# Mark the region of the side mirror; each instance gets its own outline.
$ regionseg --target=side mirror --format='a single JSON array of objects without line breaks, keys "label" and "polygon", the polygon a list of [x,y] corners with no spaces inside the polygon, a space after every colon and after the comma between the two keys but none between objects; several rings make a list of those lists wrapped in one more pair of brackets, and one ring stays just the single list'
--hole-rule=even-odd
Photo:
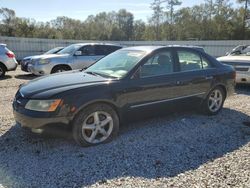
[{"label": "side mirror", "polygon": [[76,51],[74,55],[77,56],[81,56],[82,55],[82,51]]}]

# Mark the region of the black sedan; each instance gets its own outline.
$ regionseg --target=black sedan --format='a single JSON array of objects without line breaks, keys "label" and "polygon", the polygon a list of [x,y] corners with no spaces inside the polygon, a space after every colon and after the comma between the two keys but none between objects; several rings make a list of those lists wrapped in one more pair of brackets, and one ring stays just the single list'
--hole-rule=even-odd
[{"label": "black sedan", "polygon": [[15,120],[23,127],[29,128],[34,132],[41,132],[48,126],[56,124],[65,124],[71,127],[75,141],[82,146],[87,146],[94,145],[110,141],[118,134],[120,123],[125,115],[141,112],[145,110],[158,109],[164,106],[189,103],[192,107],[197,106],[205,113],[209,115],[215,115],[221,110],[225,99],[234,92],[235,78],[235,72],[231,66],[224,65],[220,63],[215,59],[204,52],[192,48],[184,47],[144,46],[142,47],[132,47],[119,50],[105,57],[87,69],[56,74],[39,78],[21,86],[16,95],[13,104]]}]

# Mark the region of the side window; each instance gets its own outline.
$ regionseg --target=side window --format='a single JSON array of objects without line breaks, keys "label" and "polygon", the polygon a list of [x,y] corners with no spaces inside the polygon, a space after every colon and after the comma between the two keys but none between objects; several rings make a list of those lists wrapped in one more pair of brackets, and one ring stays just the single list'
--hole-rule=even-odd
[{"label": "side window", "polygon": [[200,56],[198,54],[188,51],[178,51],[178,54],[180,66],[181,71],[185,71],[200,70],[202,69],[202,62]]},{"label": "side window", "polygon": [[171,52],[167,51],[163,52],[161,52],[155,55],[149,59],[146,63],[142,65],[140,73],[140,77],[147,77],[164,75],[172,73],[174,68],[174,62],[172,57]]},{"label": "side window", "polygon": [[88,46],[84,46],[78,50],[81,51],[83,56],[94,56],[95,55],[94,46],[92,45],[86,45]]},{"label": "side window", "polygon": [[107,55],[114,52],[115,51],[121,49],[121,47],[117,46],[107,46]]},{"label": "side window", "polygon": [[104,56],[102,55],[107,55],[108,54],[107,50],[107,46],[103,45],[95,45],[95,54],[97,55]]},{"label": "side window", "polygon": [[203,69],[212,68],[212,66],[210,62],[206,59],[203,57],[202,56],[202,61]]}]

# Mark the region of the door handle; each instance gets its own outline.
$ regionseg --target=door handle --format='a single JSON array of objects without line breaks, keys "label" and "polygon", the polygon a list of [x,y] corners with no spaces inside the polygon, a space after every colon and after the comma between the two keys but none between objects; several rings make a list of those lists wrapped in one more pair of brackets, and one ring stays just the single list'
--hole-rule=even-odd
[{"label": "door handle", "polygon": [[180,85],[182,82],[181,81],[177,81],[176,84],[176,85]]},{"label": "door handle", "polygon": [[213,79],[213,76],[206,76],[205,78],[206,80],[210,80]]}]

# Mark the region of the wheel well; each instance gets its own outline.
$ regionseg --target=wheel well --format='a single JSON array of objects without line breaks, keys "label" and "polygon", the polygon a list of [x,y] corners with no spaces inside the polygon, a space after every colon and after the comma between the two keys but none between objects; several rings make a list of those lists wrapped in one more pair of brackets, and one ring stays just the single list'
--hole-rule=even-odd
[{"label": "wheel well", "polygon": [[227,90],[225,86],[221,84],[214,86],[216,87],[220,87],[223,91],[225,95],[225,99],[227,96]]},{"label": "wheel well", "polygon": [[113,104],[109,102],[105,101],[95,101],[97,102],[93,102],[83,106],[83,107],[80,108],[74,116],[74,118],[70,121],[73,122],[74,122],[75,119],[80,112],[84,109],[92,105],[100,104],[104,104],[109,106],[116,112],[119,119],[120,121],[121,117],[121,113],[120,115],[118,108]]},{"label": "wheel well", "polygon": [[0,66],[4,67],[5,71],[7,71],[7,68],[5,64],[1,62],[0,61]]},{"label": "wheel well", "polygon": [[61,65],[55,65],[52,69],[52,70],[58,67],[64,67],[68,69],[68,70],[72,70],[72,69],[69,65],[63,64]]}]

